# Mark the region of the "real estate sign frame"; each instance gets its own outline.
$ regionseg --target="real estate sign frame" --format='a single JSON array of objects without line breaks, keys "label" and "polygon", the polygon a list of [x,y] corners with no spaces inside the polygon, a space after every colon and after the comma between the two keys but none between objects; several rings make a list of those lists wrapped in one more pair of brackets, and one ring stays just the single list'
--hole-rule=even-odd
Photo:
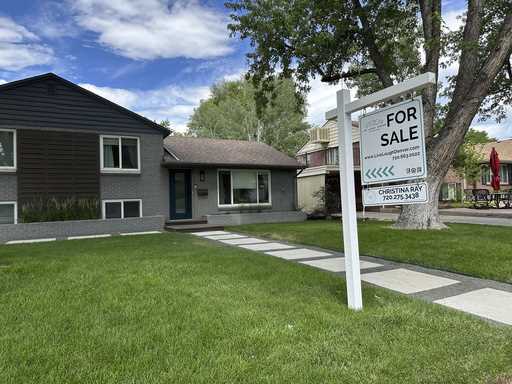
[{"label": "real estate sign frame", "polygon": [[410,180],[422,179],[427,176],[426,153],[424,133],[423,114],[421,95],[412,99],[397,103],[360,116],[359,120],[360,132],[360,149],[361,181],[363,185],[367,185]]}]

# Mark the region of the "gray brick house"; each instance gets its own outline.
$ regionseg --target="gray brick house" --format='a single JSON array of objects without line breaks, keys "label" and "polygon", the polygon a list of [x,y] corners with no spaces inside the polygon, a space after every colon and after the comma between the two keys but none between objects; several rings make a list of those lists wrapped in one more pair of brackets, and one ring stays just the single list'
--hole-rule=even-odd
[{"label": "gray brick house", "polygon": [[[296,207],[295,172],[299,165],[295,160],[263,144],[170,137],[167,129],[54,74],[50,73],[0,85],[0,242],[23,239],[55,238],[138,231],[161,230],[165,221],[204,218],[217,223],[228,223],[276,219],[270,215],[275,212],[286,212],[293,218]],[[266,213],[257,218],[256,213]]]}]

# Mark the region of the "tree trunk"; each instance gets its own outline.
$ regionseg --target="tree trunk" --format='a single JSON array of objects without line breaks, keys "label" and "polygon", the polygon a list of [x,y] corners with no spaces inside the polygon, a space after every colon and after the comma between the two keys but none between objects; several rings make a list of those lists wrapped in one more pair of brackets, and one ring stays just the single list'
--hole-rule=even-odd
[{"label": "tree trunk", "polygon": [[429,201],[425,204],[403,205],[399,217],[394,225],[395,228],[406,229],[441,229],[448,228],[441,222],[438,210],[438,198],[440,189],[444,175],[439,175],[435,176],[431,175],[427,179]]}]

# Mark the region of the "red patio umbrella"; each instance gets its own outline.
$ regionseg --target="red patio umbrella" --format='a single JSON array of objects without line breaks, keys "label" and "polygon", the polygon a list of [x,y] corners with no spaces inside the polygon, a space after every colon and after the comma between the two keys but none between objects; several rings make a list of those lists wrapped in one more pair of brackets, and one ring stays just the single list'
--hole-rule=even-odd
[{"label": "red patio umbrella", "polygon": [[498,153],[493,146],[490,156],[490,168],[492,172],[491,185],[496,192],[500,189],[500,162],[498,154]]}]

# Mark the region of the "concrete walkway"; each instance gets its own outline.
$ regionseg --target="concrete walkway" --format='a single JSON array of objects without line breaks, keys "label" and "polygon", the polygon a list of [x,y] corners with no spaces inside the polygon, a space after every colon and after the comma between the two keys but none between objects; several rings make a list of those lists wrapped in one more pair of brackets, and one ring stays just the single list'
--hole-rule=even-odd
[{"label": "concrete walkway", "polygon": [[[507,226],[512,226],[512,218],[498,217],[472,216],[454,215],[450,215],[444,214],[440,216],[443,223],[453,223],[476,224],[486,225]],[[358,217],[361,218],[366,217],[364,218],[379,220],[391,220],[393,221],[397,219],[399,213],[377,212],[365,212],[364,216],[362,212],[358,212]]]},{"label": "concrete walkway", "polygon": [[[361,272],[362,280],[368,283],[427,301],[432,302],[469,313],[498,324],[512,325],[512,285],[412,265],[394,262],[372,257],[361,256]],[[342,253],[332,251],[309,246],[297,245],[281,241],[275,241],[224,231],[195,232],[194,235],[229,245],[263,253],[267,255],[289,260],[344,276],[344,258]]]}]

